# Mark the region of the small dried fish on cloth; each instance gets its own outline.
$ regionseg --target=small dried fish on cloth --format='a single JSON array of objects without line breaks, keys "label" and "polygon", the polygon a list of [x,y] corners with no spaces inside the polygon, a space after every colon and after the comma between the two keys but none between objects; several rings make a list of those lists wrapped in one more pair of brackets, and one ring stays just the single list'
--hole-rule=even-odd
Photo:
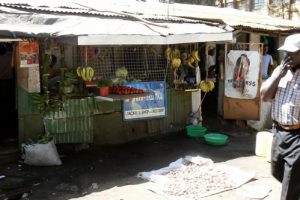
[{"label": "small dried fish on cloth", "polygon": [[209,159],[197,156],[195,157],[187,156],[187,157],[179,159],[171,164],[167,167],[149,172],[142,172],[137,175],[139,177],[158,183],[160,186],[160,191],[156,192],[164,194],[172,199],[176,197],[182,197],[179,199],[198,199],[238,187],[244,184],[253,178],[255,174],[254,172],[245,171],[241,169],[222,163],[215,164]]}]

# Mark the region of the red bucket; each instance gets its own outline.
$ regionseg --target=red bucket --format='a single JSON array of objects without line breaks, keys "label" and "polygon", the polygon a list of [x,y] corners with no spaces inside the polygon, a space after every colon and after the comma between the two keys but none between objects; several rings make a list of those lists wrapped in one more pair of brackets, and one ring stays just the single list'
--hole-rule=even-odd
[{"label": "red bucket", "polygon": [[109,87],[107,86],[103,87],[101,87],[99,88],[99,92],[100,96],[108,96],[109,94]]}]

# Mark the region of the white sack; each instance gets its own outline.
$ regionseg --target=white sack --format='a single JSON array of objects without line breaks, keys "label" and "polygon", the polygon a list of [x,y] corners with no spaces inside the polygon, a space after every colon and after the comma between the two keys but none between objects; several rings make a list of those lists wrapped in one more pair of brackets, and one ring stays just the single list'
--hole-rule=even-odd
[{"label": "white sack", "polygon": [[59,156],[55,145],[53,141],[53,140],[49,142],[44,144],[22,144],[24,163],[26,164],[36,166],[46,166],[61,165],[62,163]]}]

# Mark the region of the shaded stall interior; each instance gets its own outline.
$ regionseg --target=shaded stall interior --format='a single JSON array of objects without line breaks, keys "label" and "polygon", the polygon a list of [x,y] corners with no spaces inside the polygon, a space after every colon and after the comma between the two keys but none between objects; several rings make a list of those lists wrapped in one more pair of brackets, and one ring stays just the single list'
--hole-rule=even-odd
[{"label": "shaded stall interior", "polygon": [[0,100],[0,107],[2,118],[1,116],[0,125],[1,129],[0,134],[0,142],[4,142],[8,140],[12,140],[17,139],[18,135],[17,133],[18,129],[17,122],[16,89],[16,80],[15,65],[14,54],[15,44],[12,42],[0,42]]}]

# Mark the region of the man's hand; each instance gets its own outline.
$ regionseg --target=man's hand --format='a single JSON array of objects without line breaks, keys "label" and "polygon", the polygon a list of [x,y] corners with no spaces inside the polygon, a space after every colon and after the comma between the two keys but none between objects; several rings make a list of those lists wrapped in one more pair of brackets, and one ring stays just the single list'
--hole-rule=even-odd
[{"label": "man's hand", "polygon": [[287,74],[288,70],[294,71],[295,67],[293,60],[291,56],[287,55],[288,56],[285,56],[280,65],[276,68],[275,69],[270,78],[269,78],[263,83],[261,88],[260,90],[262,97],[263,100],[266,101],[272,100],[275,96],[276,91],[281,78],[282,78]]},{"label": "man's hand", "polygon": [[293,60],[291,56],[287,55],[287,57],[286,55],[282,61],[281,65],[279,66],[281,70],[279,71],[282,73],[279,73],[283,76],[285,75],[288,70],[294,71],[295,66]]}]

